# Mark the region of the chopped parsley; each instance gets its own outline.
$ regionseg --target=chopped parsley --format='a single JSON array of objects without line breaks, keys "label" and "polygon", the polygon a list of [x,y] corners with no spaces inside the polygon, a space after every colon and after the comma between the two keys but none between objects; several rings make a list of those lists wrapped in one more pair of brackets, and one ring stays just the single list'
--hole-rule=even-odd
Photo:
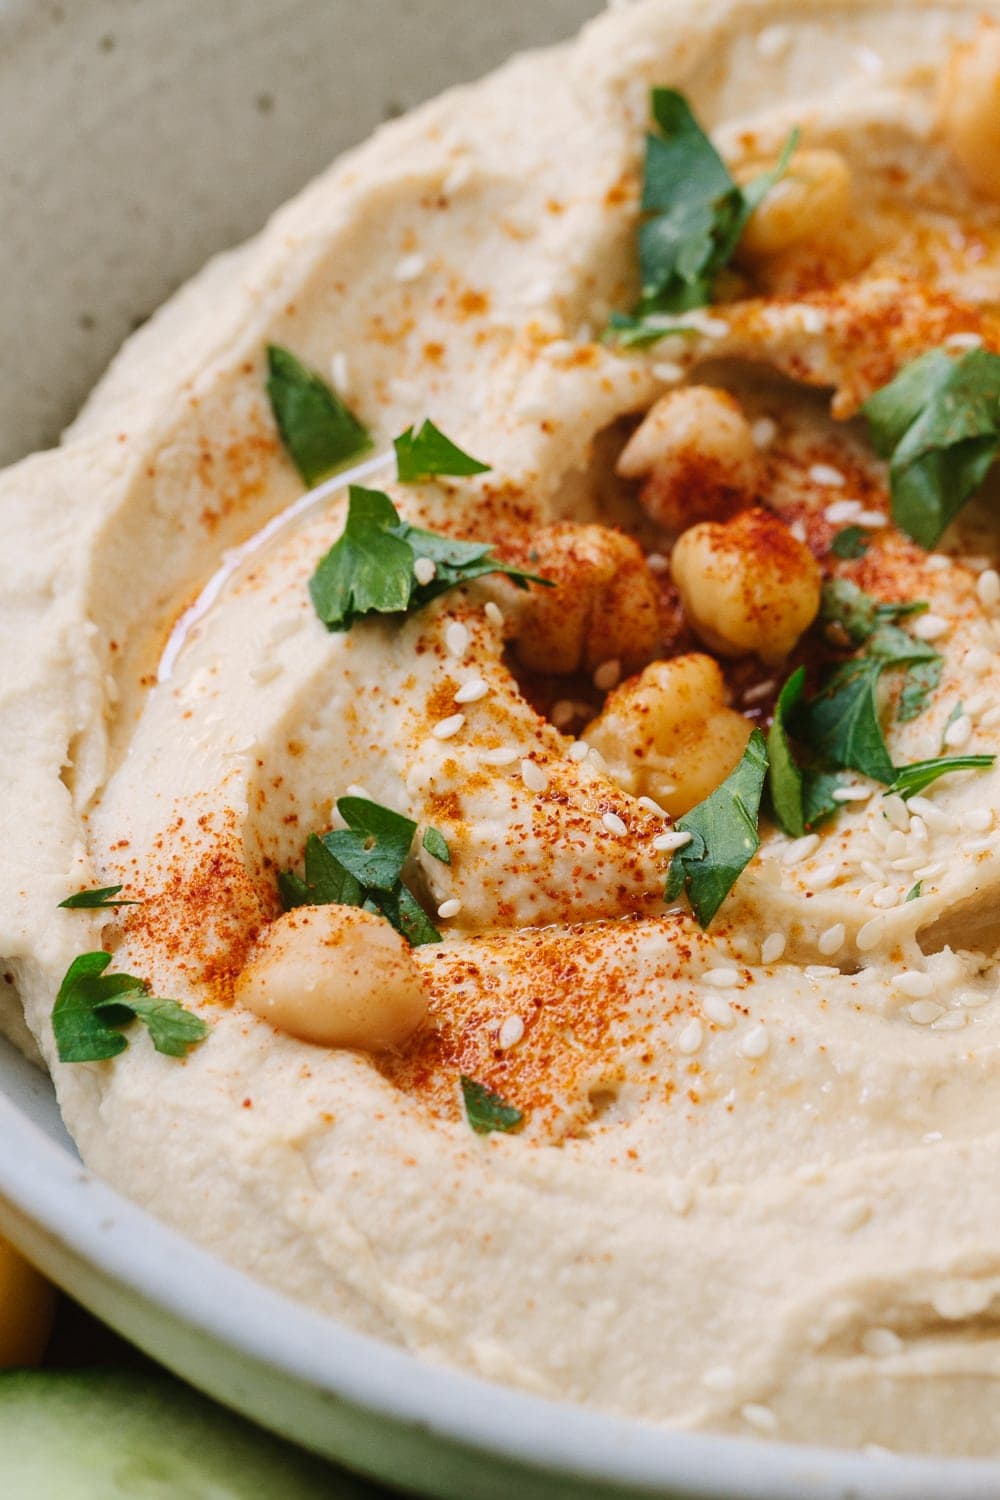
[{"label": "chopped parsley", "polygon": [[871,535],[858,525],[850,525],[837,532],[831,540],[829,549],[832,554],[843,560],[856,560],[865,556],[871,545]]},{"label": "chopped parsley", "polygon": [[412,426],[394,440],[399,481],[405,483],[417,483],[435,476],[470,476],[488,472],[491,467],[470,456],[450,440],[428,418],[416,432]]},{"label": "chopped parsley", "polygon": [[911,664],[906,669],[897,708],[897,720],[903,724],[919,716],[926,706],[929,698],[940,684],[944,663],[943,657],[936,655],[934,657]]},{"label": "chopped parsley", "polygon": [[[532,582],[548,585],[549,581],[507,565],[492,555],[490,543],[458,541],[404,523],[387,494],[353,485],[349,489],[349,510],[343,534],[317,566],[308,588],[317,615],[331,631],[349,630],[356,621],[372,614],[401,614],[418,610],[448,590],[489,574],[501,572],[524,590]],[[434,575],[425,583],[418,582],[414,567],[419,558],[434,563]]]},{"label": "chopped parsley", "polygon": [[909,902],[917,899],[921,896],[922,890],[922,881],[917,881],[909,890],[906,894],[905,898],[905,902]]},{"label": "chopped parsley", "polygon": [[982,485],[1000,446],[1000,356],[982,349],[972,349],[955,358],[941,348],[926,353],[903,368],[895,379],[875,393],[863,406],[876,452],[889,461],[892,514],[897,525],[924,548],[933,548],[948,525]]},{"label": "chopped parsley", "polygon": [[692,325],[676,322],[674,318],[667,314],[650,313],[645,315],[611,312],[604,334],[605,341],[615,343],[621,348],[635,348],[648,346],[668,336],[696,337],[700,331]]},{"label": "chopped parsley", "polygon": [[515,1131],[523,1121],[523,1112],[510,1104],[501,1096],[480,1083],[463,1074],[459,1077],[468,1124],[478,1134]]},{"label": "chopped parsley", "polygon": [[691,842],[673,853],[663,899],[673,901],[684,891],[700,926],[707,928],[743,870],[759,849],[758,820],[760,803],[768,764],[768,753],[763,734],[755,728],[738,765],[708,797],[677,821],[676,830],[691,833]]},{"label": "chopped parsley", "polygon": [[123,885],[114,885],[104,888],[95,888],[78,891],[58,903],[59,908],[68,909],[111,909],[116,907],[143,903],[135,899],[117,898],[119,892],[123,889]]},{"label": "chopped parsley", "polygon": [[401,876],[418,825],[412,820],[365,798],[347,796],[337,800],[337,810],[348,826],[319,836],[311,834],[305,847],[304,878],[288,870],[278,876],[279,891],[286,910],[299,905],[337,904],[357,907],[382,916],[414,946],[440,941],[440,935]]},{"label": "chopped parsley", "polygon": [[788,722],[800,705],[805,685],[805,669],[800,667],[785,683],[776,701],[773,720],[768,736],[768,786],[772,811],[780,827],[792,837],[801,837],[837,810],[838,804],[833,794],[842,783],[838,775],[807,765],[801,767],[793,752],[788,731]]},{"label": "chopped parsley", "polygon": [[288,350],[277,345],[269,345],[267,351],[269,377],[267,389],[276,423],[285,446],[306,485],[312,487],[343,465],[372,446],[371,436],[363,425],[322,378],[303,364]]},{"label": "chopped parsley", "polygon": [[941,757],[908,765],[897,769],[895,776],[888,788],[889,793],[896,793],[906,799],[921,792],[944,775],[959,771],[989,769],[995,765],[996,756],[992,754],[968,754]]},{"label": "chopped parsley", "polygon": [[443,834],[436,827],[428,826],[425,830],[422,841],[423,847],[432,857],[447,865],[451,864],[451,856],[448,844]]},{"label": "chopped parsley", "polygon": [[647,133],[638,242],[642,294],[628,326],[618,324],[633,344],[644,341],[644,325],[652,337],[655,326],[646,322],[651,316],[681,312],[711,303],[715,278],[731,260],[751,213],[785,172],[799,134],[793,131],[776,166],[743,188],[736,183],[681,92],[667,88],[653,88],[650,107],[658,132]]},{"label": "chopped parsley", "polygon": [[190,1048],[204,1040],[209,1030],[207,1024],[177,1001],[151,996],[146,982],[132,975],[106,973],[112,957],[103,951],[79,955],[70,966],[62,982],[53,1007],[52,1021],[58,1056],[64,1063],[108,1060],[125,1050],[129,1044],[121,1029],[136,1020],[145,1025],[157,1052],[174,1057],[184,1057]]}]

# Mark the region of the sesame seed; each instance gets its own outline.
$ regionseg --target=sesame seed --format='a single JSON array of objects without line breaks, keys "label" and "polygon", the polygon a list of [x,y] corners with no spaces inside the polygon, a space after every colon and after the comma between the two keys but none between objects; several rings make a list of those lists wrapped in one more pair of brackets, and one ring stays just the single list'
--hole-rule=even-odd
[{"label": "sesame seed", "polygon": [[933,982],[930,976],[922,971],[910,970],[903,970],[893,976],[891,981],[894,987],[911,998],[922,998],[931,994],[933,990]]},{"label": "sesame seed", "polygon": [[437,915],[443,919],[448,919],[457,915],[461,909],[461,901],[456,898],[451,898],[440,904],[437,909]]},{"label": "sesame seed", "polygon": [[643,795],[636,799],[637,805],[650,812],[662,818],[666,818],[670,816],[663,807],[653,799],[647,796]]},{"label": "sesame seed", "polygon": [[815,892],[827,888],[832,885],[841,872],[841,867],[833,862],[817,866],[810,872],[808,879],[809,889]]},{"label": "sesame seed", "polygon": [[878,916],[871,919],[860,928],[855,939],[858,950],[862,952],[870,951],[881,943],[884,933],[885,917]]},{"label": "sesame seed", "polygon": [[754,420],[751,425],[751,434],[753,443],[758,450],[765,450],[772,445],[777,435],[778,428],[776,422],[765,416]]},{"label": "sesame seed", "polygon": [[656,574],[665,574],[669,569],[669,559],[661,553],[654,552],[647,555],[646,560],[646,564],[650,571]]},{"label": "sesame seed", "polygon": [[823,333],[827,326],[827,317],[821,308],[806,305],[799,308],[801,325],[804,332],[815,335]]},{"label": "sesame seed", "polygon": [[741,977],[737,969],[729,967],[717,967],[706,970],[702,976],[703,982],[717,988],[732,988],[739,985]]},{"label": "sesame seed", "polygon": [[881,528],[888,524],[888,518],[882,511],[871,509],[862,509],[857,516],[857,521],[861,526],[871,529]]},{"label": "sesame seed", "polygon": [[[931,801],[922,795],[915,795],[910,800],[911,814],[916,814],[928,828],[941,832],[958,832],[957,820],[947,815]],[[912,824],[915,819],[911,816],[911,833]]]},{"label": "sesame seed", "polygon": [[497,766],[503,766],[513,764],[519,757],[519,751],[513,747],[501,746],[483,752],[479,757],[482,763]]},{"label": "sesame seed", "polygon": [[587,757],[593,767],[599,770],[606,770],[606,762],[602,754],[594,747],[588,747]]},{"label": "sesame seed", "polygon": [[272,660],[260,662],[250,670],[249,677],[259,685],[264,685],[283,674],[284,668],[280,661]]},{"label": "sesame seed", "polygon": [[697,1052],[702,1044],[703,1038],[703,1029],[700,1021],[696,1018],[692,1018],[684,1027],[678,1036],[677,1041],[678,1050],[685,1055],[691,1055]]},{"label": "sesame seed", "polygon": [[502,1049],[507,1050],[514,1046],[522,1039],[525,1029],[524,1022],[519,1016],[511,1015],[504,1020],[499,1029],[498,1038],[498,1044]]},{"label": "sesame seed", "polygon": [[814,964],[805,966],[803,971],[804,975],[809,979],[814,981],[834,977],[839,977],[841,971],[835,966]]},{"label": "sesame seed", "polygon": [[651,371],[655,378],[666,384],[672,384],[677,382],[684,376],[684,368],[679,364],[672,361],[659,361],[651,365]]},{"label": "sesame seed", "polygon": [[893,1330],[882,1327],[873,1327],[865,1330],[861,1339],[861,1345],[864,1353],[874,1358],[884,1358],[900,1352],[905,1348],[903,1340]]},{"label": "sesame seed", "polygon": [[437,570],[437,565],[432,559],[425,557],[418,557],[414,560],[413,573],[418,584],[425,585],[430,583],[435,577]]},{"label": "sesame seed", "polygon": [[994,814],[992,808],[977,808],[969,811],[965,816],[965,824],[968,829],[975,832],[987,832],[993,825]]},{"label": "sesame seed", "polygon": [[481,676],[476,676],[465,682],[456,692],[454,696],[454,701],[463,704],[469,704],[479,701],[489,693],[490,689],[489,685]]},{"label": "sesame seed", "polygon": [[910,813],[905,801],[896,792],[884,796],[882,800],[882,810],[890,823],[897,829],[904,832],[909,831],[911,822]]},{"label": "sesame seed", "polygon": [[961,748],[967,745],[972,735],[973,727],[972,720],[968,714],[963,713],[950,724],[946,729],[943,737],[944,745],[950,748]]},{"label": "sesame seed", "polygon": [[880,909],[890,909],[898,905],[900,901],[900,892],[892,887],[884,886],[871,897],[871,904]]},{"label": "sesame seed", "polygon": [[928,555],[925,561],[925,567],[931,571],[942,571],[952,567],[951,559],[946,555],[938,553],[933,553]]},{"label": "sesame seed", "polygon": [[548,774],[544,768],[534,761],[524,757],[520,764],[520,770],[522,782],[529,791],[540,793],[546,790],[548,783]]},{"label": "sesame seed", "polygon": [[860,870],[871,879],[877,882],[884,883],[884,872],[881,866],[870,860],[864,859],[860,861]]},{"label": "sesame seed", "polygon": [[370,800],[369,794],[367,790],[362,784],[352,783],[347,786],[347,795]]},{"label": "sesame seed", "polygon": [[914,872],[920,864],[922,858],[922,854],[918,854],[894,859],[891,861],[890,868],[895,871],[901,871],[905,873]]},{"label": "sesame seed", "polygon": [[993,840],[989,837],[967,841],[963,846],[963,852],[967,854],[977,854],[993,847]]},{"label": "sesame seed", "polygon": [[846,929],[844,924],[837,922],[822,932],[818,938],[817,947],[824,956],[832,956],[842,948],[846,938]]},{"label": "sesame seed", "polygon": [[979,575],[976,585],[977,593],[981,602],[986,608],[994,609],[1000,602],[1000,574],[995,569],[989,568]]},{"label": "sesame seed", "polygon": [[466,717],[461,713],[457,713],[440,721],[433,726],[432,733],[438,740],[446,740],[457,734],[462,729]]},{"label": "sesame seed", "polygon": [[472,163],[466,158],[456,164],[442,182],[442,190],[447,195],[452,195],[456,193],[470,181],[473,170]]},{"label": "sesame seed", "polygon": [[602,823],[605,830],[612,834],[620,836],[627,835],[628,829],[623,819],[618,815],[611,811],[607,811],[602,816]]},{"label": "sesame seed", "polygon": [[855,499],[841,499],[833,502],[824,509],[824,517],[831,525],[855,520],[863,508],[861,502]]},{"label": "sesame seed", "polygon": [[772,1433],[778,1430],[778,1418],[770,1407],[756,1403],[746,1403],[741,1410],[742,1416],[747,1423],[762,1432]]},{"label": "sesame seed", "polygon": [[947,336],[943,342],[945,348],[956,350],[968,350],[982,347],[983,339],[980,334],[972,331],[957,331]]},{"label": "sesame seed", "polygon": [[778,683],[773,679],[767,679],[744,690],[742,695],[744,703],[752,703],[767,698],[775,689]]},{"label": "sesame seed", "polygon": [[719,1393],[724,1393],[732,1390],[736,1382],[735,1371],[729,1366],[724,1365],[710,1368],[704,1371],[701,1378],[702,1385],[708,1390]]},{"label": "sesame seed", "polygon": [[730,331],[730,325],[722,318],[714,317],[708,312],[696,308],[683,313],[679,320],[686,326],[694,329],[709,338],[716,339],[725,337]]},{"label": "sesame seed", "polygon": [[590,748],[586,742],[582,740],[577,740],[570,747],[568,753],[569,758],[575,762],[581,762],[586,759]]},{"label": "sesame seed", "polygon": [[822,486],[837,487],[843,486],[846,482],[844,474],[834,466],[823,463],[815,463],[808,469],[808,477],[814,483]]},{"label": "sesame seed", "polygon": [[938,639],[951,630],[951,623],[943,617],[931,612],[919,616],[910,627],[911,633],[919,639],[928,642]]},{"label": "sesame seed", "polygon": [[484,607],[484,614],[486,618],[491,623],[498,627],[502,627],[504,623],[504,617],[502,611],[496,603],[491,600],[486,603]]},{"label": "sesame seed", "polygon": [[767,1052],[770,1044],[768,1032],[763,1025],[757,1025],[751,1029],[743,1040],[740,1051],[749,1059],[761,1059]]},{"label": "sesame seed", "polygon": [[332,355],[330,366],[332,381],[336,390],[342,395],[348,393],[350,384],[348,360],[346,354],[342,351],[337,351]]},{"label": "sesame seed", "polygon": [[692,835],[688,832],[681,830],[671,830],[655,837],[652,841],[652,847],[659,852],[672,852],[684,847],[692,841]]},{"label": "sesame seed", "polygon": [[885,846],[886,854],[892,859],[897,859],[903,856],[909,847],[907,835],[898,830],[894,829],[887,838]]},{"label": "sesame seed", "polygon": [[789,525],[788,529],[791,535],[797,540],[803,543],[807,543],[807,533],[804,521],[800,518],[798,518]]},{"label": "sesame seed", "polygon": [[786,939],[783,933],[775,932],[765,937],[761,947],[761,959],[764,964],[770,964],[778,961],[783,956],[786,946]]},{"label": "sesame seed", "polygon": [[818,834],[808,834],[789,843],[782,855],[782,863],[787,866],[793,865],[803,860],[813,853],[819,846],[820,840]]},{"label": "sesame seed", "polygon": [[694,1200],[693,1188],[686,1182],[674,1179],[666,1183],[666,1198],[671,1209],[680,1216],[684,1216],[689,1212]]},{"label": "sesame seed", "polygon": [[735,1019],[729,1003],[720,997],[709,995],[702,1000],[702,1010],[705,1017],[723,1029],[729,1029],[735,1024]]},{"label": "sesame seed", "polygon": [[445,632],[445,642],[447,650],[453,657],[460,658],[464,656],[469,646],[469,631],[463,623],[453,620],[447,626]]},{"label": "sesame seed", "polygon": [[981,691],[971,694],[965,701],[965,711],[974,719],[978,717],[983,713],[996,705],[996,701],[989,691]]},{"label": "sesame seed", "polygon": [[930,1000],[921,999],[916,1001],[908,1007],[907,1014],[915,1024],[925,1026],[931,1024],[945,1013],[943,1007]]},{"label": "sesame seed", "polygon": [[603,691],[609,691],[617,685],[621,677],[621,664],[616,658],[604,662],[597,667],[593,674],[593,679],[594,686]]},{"label": "sesame seed", "polygon": [[406,282],[418,279],[425,271],[427,262],[425,256],[418,254],[413,254],[404,257],[398,262],[395,268],[395,278],[400,281]]}]

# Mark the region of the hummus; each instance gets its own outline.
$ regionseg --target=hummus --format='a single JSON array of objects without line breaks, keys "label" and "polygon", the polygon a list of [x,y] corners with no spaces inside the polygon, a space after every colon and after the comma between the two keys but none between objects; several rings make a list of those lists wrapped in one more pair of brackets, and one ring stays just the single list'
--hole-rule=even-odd
[{"label": "hummus", "polygon": [[[1000,888],[1000,770],[945,775],[908,800],[861,773],[841,776],[834,815],[795,838],[764,813],[760,849],[705,927],[663,883],[679,848],[665,769],[653,794],[615,710],[616,677],[678,655],[708,659],[674,769],[728,755],[699,798],[730,769],[787,674],[762,645],[727,654],[724,621],[691,623],[706,594],[670,584],[671,516],[620,460],[645,411],[678,387],[716,387],[754,436],[754,498],[823,572],[886,604],[939,661],[912,717],[881,709],[893,765],[997,748],[1000,718],[1000,587],[996,524],[981,498],[928,550],[888,523],[888,480],[858,407],[928,349],[1000,348],[1000,208],[968,170],[968,120],[950,131],[935,98],[952,45],[998,4],[918,0],[647,0],[598,18],[572,46],[527,56],[385,128],[285,207],[254,242],[215,261],[129,341],[58,448],[0,476],[3,555],[0,930],[9,1028],[50,1067],[64,1116],[87,1165],[160,1217],[256,1276],[357,1328],[439,1361],[540,1394],[687,1428],[956,1454],[1000,1452],[995,1381],[1000,1374],[1000,1007],[995,910]],[[634,662],[587,636],[573,677],[546,675],[560,614],[497,576],[443,594],[425,609],[328,632],[306,586],[346,520],[342,491],[258,535],[304,493],[265,395],[267,345],[280,344],[334,382],[376,441],[369,478],[412,524],[488,542],[526,568],[545,528],[619,527],[642,542],[661,642]],[[442,833],[450,864],[415,841],[409,877],[443,937],[413,949],[428,1016],[403,1044],[380,1053],[308,1044],[233,999],[238,979],[280,908],[276,882],[351,791]],[[652,86],[680,89],[741,184],[775,164],[792,129],[844,172],[844,195],[804,238],[758,219],[704,308],[679,315],[684,332],[632,348],[600,339],[610,314],[635,305],[642,145]],[[101,948],[210,1026],[185,1058],[162,1056],[139,1026],[112,1061],[61,1063],[52,1037],[52,1001],[73,958]],[[428,416],[490,472],[406,486],[378,456],[401,431]],[[521,1112],[521,1129],[475,1133],[463,1109],[463,1075]],[[720,457],[699,522],[716,527],[746,513],[745,483]],[[57,912],[68,892],[116,883],[140,906]]]}]

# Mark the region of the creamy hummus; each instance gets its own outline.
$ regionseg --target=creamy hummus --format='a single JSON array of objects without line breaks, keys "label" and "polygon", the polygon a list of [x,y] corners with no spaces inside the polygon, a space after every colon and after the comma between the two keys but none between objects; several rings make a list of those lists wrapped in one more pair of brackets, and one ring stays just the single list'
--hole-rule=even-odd
[{"label": "creamy hummus", "polygon": [[[669,547],[614,464],[645,410],[678,385],[706,384],[730,391],[753,430],[761,464],[758,497],[820,561],[882,602],[928,601],[917,635],[944,659],[920,713],[884,724],[894,764],[999,747],[1000,615],[996,523],[981,500],[928,552],[888,525],[887,471],[855,416],[862,401],[929,348],[1000,347],[1000,208],[964,176],[934,101],[949,50],[995,2],[648,0],[599,18],[570,47],[528,56],[384,129],[284,208],[255,241],[213,263],[130,340],[58,448],[0,476],[3,557],[0,932],[11,1031],[41,1051],[85,1163],[156,1214],[251,1273],[358,1328],[440,1361],[538,1393],[688,1428],[968,1455],[1000,1451],[995,1382],[1000,1373],[1000,989],[995,961],[1000,862],[1000,771],[947,775],[907,802],[864,775],[845,774],[836,815],[797,839],[763,816],[760,849],[709,926],[663,895],[673,821],[625,773],[577,745],[617,673],[600,661],[565,689],[517,660],[542,598],[493,578],[445,594],[423,611],[328,632],[314,613],[306,584],[345,523],[344,494],[314,505],[237,558],[230,555],[304,493],[278,435],[265,391],[265,346],[276,342],[334,381],[382,450],[425,416],[491,469],[481,476],[400,486],[390,461],[368,475],[409,521],[529,556],[533,535],[552,524],[623,526],[652,554],[666,655],[696,651],[665,572]],[[298,1040],[232,1000],[252,946],[278,914],[277,871],[300,867],[306,836],[332,827],[336,799],[356,789],[446,837],[450,865],[416,844],[412,876],[443,936],[413,951],[430,1004],[426,1022],[396,1051],[339,1050]],[[849,203],[817,239],[726,271],[713,305],[682,317],[687,331],[631,350],[600,339],[610,313],[635,304],[642,145],[652,85],[681,89],[739,182],[776,160],[793,126],[806,150],[837,152],[849,171]],[[121,969],[201,1015],[211,1033],[183,1059],[160,1055],[139,1027],[110,1062],[60,1063],[52,1040],[52,1001],[73,958],[103,946]],[[785,672],[752,656],[722,659],[729,710],[764,724]],[[475,1079],[524,1113],[520,1131],[474,1134],[463,1110],[460,1076]],[[116,883],[142,904],[110,911],[56,911],[68,892]],[[450,734],[436,733],[473,675],[487,685]],[[866,532],[865,552],[844,560],[830,546],[848,522]]]}]

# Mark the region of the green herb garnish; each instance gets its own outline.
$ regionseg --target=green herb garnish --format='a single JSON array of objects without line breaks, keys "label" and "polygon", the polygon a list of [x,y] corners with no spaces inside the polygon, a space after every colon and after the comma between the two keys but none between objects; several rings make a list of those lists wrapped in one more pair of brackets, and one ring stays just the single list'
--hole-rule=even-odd
[{"label": "green herb garnish", "polygon": [[[358,620],[370,614],[400,614],[418,610],[448,590],[489,574],[501,573],[525,590],[531,582],[548,585],[550,581],[507,565],[492,555],[490,543],[458,541],[404,523],[386,493],[353,485],[349,487],[349,510],[343,534],[318,565],[308,587],[316,613],[331,631],[348,630]],[[434,563],[434,575],[427,583],[418,582],[413,568],[419,558]]]},{"label": "green herb garnish", "polygon": [[440,934],[401,877],[418,824],[404,816],[367,799],[349,796],[338,799],[336,807],[348,827],[309,837],[305,847],[304,878],[290,871],[281,872],[277,881],[285,910],[304,904],[332,904],[353,906],[381,915],[414,946],[440,941]]},{"label": "green herb garnish", "polygon": [[909,364],[889,384],[879,390],[863,405],[876,451],[889,461],[892,514],[897,525],[922,547],[932,548],[950,523],[983,483],[1000,446],[1000,356],[978,348],[953,358],[942,349],[930,351]]},{"label": "green herb garnish", "polygon": [[447,865],[451,863],[450,849],[444,836],[436,827],[428,826],[425,830],[422,841],[423,847],[432,857]]},{"label": "green herb garnish", "polygon": [[417,483],[435,476],[470,476],[488,472],[490,467],[467,454],[450,440],[428,418],[416,432],[412,426],[394,440],[399,481],[405,483]]},{"label": "green herb garnish", "polygon": [[909,890],[904,898],[906,903],[919,898],[922,892],[922,881],[917,881]]},{"label": "green herb garnish", "polygon": [[805,683],[805,669],[801,667],[785,683],[777,700],[767,742],[769,763],[768,786],[773,813],[782,830],[793,837],[800,837],[838,810],[838,804],[833,794],[842,783],[838,775],[810,766],[800,766],[792,750],[787,724],[801,704]]},{"label": "green herb garnish", "polygon": [[275,419],[285,446],[306,485],[312,487],[343,465],[373,446],[369,432],[320,376],[306,367],[288,350],[277,345],[269,345],[267,351],[269,375],[267,389]]},{"label": "green herb garnish", "polygon": [[896,793],[906,799],[921,792],[944,775],[960,771],[988,769],[994,766],[997,757],[992,754],[969,754],[941,757],[914,763],[897,769],[894,778],[888,788],[888,793]]},{"label": "green herb garnish", "polygon": [[477,1134],[485,1134],[497,1131],[508,1132],[516,1130],[522,1123],[524,1116],[522,1111],[511,1105],[498,1094],[490,1090],[484,1085],[462,1074],[460,1080],[465,1110],[469,1125]]},{"label": "green herb garnish", "polygon": [[831,540],[829,549],[832,554],[844,560],[856,560],[865,556],[871,545],[871,535],[858,525],[850,525],[837,532]]},{"label": "green herb garnish", "polygon": [[94,888],[77,892],[58,903],[60,909],[107,909],[142,903],[134,899],[115,899],[123,888],[121,884],[102,888]]},{"label": "green herb garnish", "polygon": [[673,901],[684,891],[702,928],[709,925],[736,881],[759,848],[758,821],[760,803],[768,764],[768,752],[762,732],[755,728],[738,765],[708,797],[676,822],[676,830],[691,833],[691,843],[673,853],[663,899]]},{"label": "green herb garnish", "polygon": [[699,330],[692,325],[676,322],[670,315],[657,313],[638,315],[611,312],[603,337],[605,341],[617,344],[620,348],[636,348],[651,345],[668,336],[698,337]]},{"label": "green herb garnish", "polygon": [[129,1044],[121,1029],[137,1019],[146,1026],[156,1051],[179,1058],[208,1035],[208,1024],[174,1000],[153,997],[144,981],[128,974],[106,974],[112,956],[101,951],[77,956],[66,973],[53,1006],[52,1023],[59,1059],[65,1063],[109,1060],[126,1049]]},{"label": "green herb garnish", "polygon": [[912,664],[906,670],[897,708],[897,720],[902,723],[909,722],[923,711],[930,696],[940,684],[944,663],[943,657],[936,655],[931,659]]},{"label": "green herb garnish", "polygon": [[642,293],[633,315],[641,320],[651,314],[682,311],[711,303],[715,277],[731,260],[751,213],[785,172],[799,135],[793,131],[775,168],[743,188],[736,183],[680,92],[666,88],[652,89],[651,110],[660,133],[647,134],[641,207],[643,218],[638,234]]}]

